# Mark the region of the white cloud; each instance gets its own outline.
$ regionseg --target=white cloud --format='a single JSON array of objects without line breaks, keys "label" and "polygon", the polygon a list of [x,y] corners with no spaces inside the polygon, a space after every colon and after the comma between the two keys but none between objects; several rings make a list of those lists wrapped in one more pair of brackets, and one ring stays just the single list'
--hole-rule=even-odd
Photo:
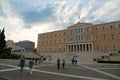
[{"label": "white cloud", "polygon": [[[37,0],[36,2],[33,0],[29,1],[23,0],[18,1],[14,0],[4,0],[0,1],[0,10],[1,8],[0,15],[0,23],[2,27],[5,27],[6,35],[7,39],[12,39],[15,41],[25,40],[29,40],[33,41],[37,43],[37,38],[39,33],[49,32],[52,31],[57,30],[64,29],[71,25],[72,25],[77,22],[78,22],[78,16],[80,16],[80,21],[83,22],[88,22],[92,21],[95,23],[99,23],[103,21],[105,22],[108,21],[116,20],[120,20],[120,15],[119,17],[120,12],[119,7],[120,0],[61,0],[59,1],[55,0],[51,2],[50,0],[42,2],[43,1]],[[33,4],[33,5],[31,4],[32,2]]]}]

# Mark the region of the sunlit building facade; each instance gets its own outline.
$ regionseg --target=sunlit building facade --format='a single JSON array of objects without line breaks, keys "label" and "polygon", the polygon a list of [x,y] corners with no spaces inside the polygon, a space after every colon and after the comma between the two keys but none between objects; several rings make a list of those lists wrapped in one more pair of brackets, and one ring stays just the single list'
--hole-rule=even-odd
[{"label": "sunlit building facade", "polygon": [[40,34],[38,36],[38,44],[37,46],[38,52],[46,53],[47,52],[51,53],[52,51],[52,53],[55,52],[76,52],[89,51],[93,51],[93,38],[92,29],[93,25],[90,23],[78,23],[76,24],[71,26],[64,30],[62,30],[51,32]]},{"label": "sunlit building facade", "polygon": [[93,31],[94,39],[94,49],[95,51],[99,51],[110,52],[115,51],[119,52],[120,50],[120,21],[114,21],[116,22],[112,22],[100,24],[94,25]]},{"label": "sunlit building facade", "polygon": [[[93,59],[95,56],[98,57],[100,53],[108,52],[112,52],[114,51],[119,52],[120,50],[120,21],[114,21],[116,22],[112,22],[99,24],[85,23],[79,22],[75,24],[68,27],[67,28],[67,29],[56,31],[50,32],[39,34],[38,35],[38,39],[37,48],[38,54],[41,54],[45,56],[48,56],[54,59],[55,60],[59,57],[70,58],[67,60],[70,60],[76,55],[81,57],[81,58],[78,59],[86,58],[89,60],[93,60],[88,58],[92,57]],[[99,54],[95,55],[94,54],[98,52],[100,52]],[[85,57],[86,55],[88,57]],[[85,56],[83,57],[80,56]]]},{"label": "sunlit building facade", "polygon": [[41,34],[38,35],[38,41],[37,48],[38,52],[45,53],[50,53],[61,52],[65,52],[66,48],[65,50],[65,45],[67,38],[67,30],[61,30],[59,31],[50,32]]},{"label": "sunlit building facade", "polygon": [[92,30],[93,26],[92,23],[78,23],[76,24],[69,27],[68,27],[67,31],[68,29],[67,33],[67,37],[66,46],[67,50],[66,48],[67,52],[78,52],[89,51],[93,51],[93,37]]}]

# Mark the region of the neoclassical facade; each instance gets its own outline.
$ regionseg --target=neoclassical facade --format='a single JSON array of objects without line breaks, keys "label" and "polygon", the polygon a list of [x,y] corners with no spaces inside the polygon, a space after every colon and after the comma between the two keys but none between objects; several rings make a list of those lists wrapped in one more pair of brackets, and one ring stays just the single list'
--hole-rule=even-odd
[{"label": "neoclassical facade", "polygon": [[[61,56],[67,58],[69,57],[69,61],[74,55],[75,54],[79,55],[83,53],[96,53],[97,51],[102,52],[111,51],[115,51],[119,52],[120,50],[120,21],[113,21],[115,22],[111,22],[99,24],[85,23],[79,22],[75,24],[68,27],[67,28],[67,29],[56,31],[50,32],[39,34],[38,35],[38,39],[37,48],[38,54],[42,54],[42,55],[51,57],[56,59],[57,57]],[[90,55],[93,56],[95,55]],[[55,55],[57,56],[54,56]]]},{"label": "neoclassical facade", "polygon": [[120,21],[113,21],[115,22],[111,22],[99,24],[94,25],[93,31],[94,39],[94,51],[99,51],[110,52],[114,51],[119,52],[120,50]]},{"label": "neoclassical facade", "polygon": [[66,51],[69,52],[78,52],[89,51],[93,51],[93,37],[92,30],[93,26],[92,23],[78,23],[76,24],[69,27],[68,27],[67,31],[68,29],[67,35],[67,39],[68,37],[66,44],[65,42],[66,47]]},{"label": "neoclassical facade", "polygon": [[89,51],[93,51],[93,37],[92,30],[93,26],[92,23],[78,23],[76,24],[71,26],[64,30],[62,30],[51,32],[40,34],[38,36],[38,43],[37,48],[38,52],[46,53],[47,52],[51,53],[54,52],[76,52]]}]

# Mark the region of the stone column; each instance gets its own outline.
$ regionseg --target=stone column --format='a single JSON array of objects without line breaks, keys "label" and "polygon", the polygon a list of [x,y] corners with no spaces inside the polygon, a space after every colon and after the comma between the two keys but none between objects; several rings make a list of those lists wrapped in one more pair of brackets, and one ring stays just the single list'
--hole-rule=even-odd
[{"label": "stone column", "polygon": [[92,51],[91,48],[92,50],[91,45],[91,44],[89,44],[89,50]]},{"label": "stone column", "polygon": [[65,48],[66,52],[69,52],[69,45],[66,45],[66,50]]},{"label": "stone column", "polygon": [[87,51],[87,47],[86,43],[84,44],[85,48],[84,46],[85,50],[86,51]]},{"label": "stone column", "polygon": [[76,52],[77,52],[78,46],[76,45],[75,44],[76,48]]},{"label": "stone column", "polygon": [[79,45],[79,53],[80,51],[80,43]]},{"label": "stone column", "polygon": [[90,51],[93,51],[93,44],[91,44],[91,48],[92,50]]},{"label": "stone column", "polygon": [[76,45],[74,45],[74,53],[76,50]]},{"label": "stone column", "polygon": [[70,53],[71,49],[71,46],[69,44],[69,48],[68,50]]},{"label": "stone column", "polygon": [[85,44],[82,44],[82,51],[84,51],[84,46],[83,45]]}]

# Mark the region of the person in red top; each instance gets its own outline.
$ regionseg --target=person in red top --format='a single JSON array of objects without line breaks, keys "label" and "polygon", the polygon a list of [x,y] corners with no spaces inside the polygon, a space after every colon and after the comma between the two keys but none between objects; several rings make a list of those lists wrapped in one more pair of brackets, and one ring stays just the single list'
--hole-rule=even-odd
[{"label": "person in red top", "polygon": [[57,62],[57,67],[59,71],[60,68],[60,59],[58,57]]}]

